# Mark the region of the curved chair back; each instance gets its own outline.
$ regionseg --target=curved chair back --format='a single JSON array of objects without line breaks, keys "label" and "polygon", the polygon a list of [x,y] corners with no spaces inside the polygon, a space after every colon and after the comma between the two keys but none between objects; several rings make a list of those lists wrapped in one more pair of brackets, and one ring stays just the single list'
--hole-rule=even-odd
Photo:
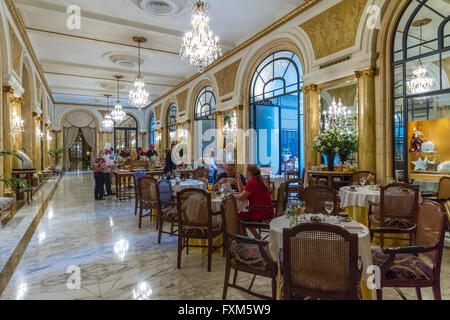
[{"label": "curved chair back", "polygon": [[392,226],[391,222],[395,219],[399,221],[401,219],[404,223],[409,222],[410,226],[417,223],[418,206],[419,206],[419,187],[410,184],[394,183],[381,188],[380,209],[380,227]]},{"label": "curved chair back", "polygon": [[139,186],[138,185],[138,180],[146,175],[145,171],[135,171],[133,175],[135,191],[135,194],[138,195],[138,190]]},{"label": "curved chair back", "polygon": [[183,227],[212,227],[211,194],[204,190],[193,188],[188,188],[177,193],[177,206],[179,222]]},{"label": "curved chair back", "polygon": [[432,261],[434,265],[440,267],[442,256],[443,246],[447,222],[446,221],[446,216],[440,204],[429,200],[424,200],[420,207],[418,216],[416,240],[416,245],[427,248],[434,247],[437,243],[437,246],[435,250],[425,253]]},{"label": "curved chair back", "polygon": [[305,188],[300,191],[300,200],[305,201],[305,209],[307,213],[316,213],[329,214],[325,209],[325,202],[329,201],[333,202],[334,206],[333,214],[337,212],[337,202],[336,195],[333,189],[323,186],[310,186]]},{"label": "curved chair back", "polygon": [[358,267],[358,236],[341,227],[332,225],[316,223],[309,223],[297,226],[292,229],[284,229],[283,236],[283,258],[284,294],[286,299],[291,299],[295,297],[309,297],[321,299],[350,300],[359,300],[358,288],[361,276],[361,272]]},{"label": "curved chair back", "polygon": [[279,188],[278,191],[277,200],[274,217],[275,218],[282,216],[285,212],[287,204],[287,190],[286,183],[282,183]]},{"label": "curved chair back", "polygon": [[208,179],[209,177],[209,171],[204,167],[198,167],[193,173],[194,179],[199,180],[204,179]]},{"label": "curved chair back", "polygon": [[439,182],[438,196],[436,197],[440,200],[450,200],[450,177],[442,177]]},{"label": "curved chair back", "polygon": [[159,183],[160,200],[163,208],[165,208],[173,204],[173,195],[172,186],[170,180],[166,179],[162,179],[161,181],[160,179]]},{"label": "curved chair back", "polygon": [[138,179],[138,193],[140,202],[145,202],[151,204],[151,206],[155,208],[160,205],[160,197],[158,183],[153,177],[149,176],[143,176]]}]

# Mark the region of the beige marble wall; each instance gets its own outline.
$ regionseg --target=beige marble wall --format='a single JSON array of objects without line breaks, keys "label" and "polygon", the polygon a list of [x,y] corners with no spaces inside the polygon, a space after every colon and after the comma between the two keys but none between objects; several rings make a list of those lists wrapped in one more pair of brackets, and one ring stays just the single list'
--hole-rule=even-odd
[{"label": "beige marble wall", "polygon": [[319,163],[319,155],[313,148],[313,139],[320,131],[320,91],[317,85],[313,84],[312,85],[306,86],[302,89],[304,96],[303,100],[304,102],[304,144],[305,168],[311,168]]}]

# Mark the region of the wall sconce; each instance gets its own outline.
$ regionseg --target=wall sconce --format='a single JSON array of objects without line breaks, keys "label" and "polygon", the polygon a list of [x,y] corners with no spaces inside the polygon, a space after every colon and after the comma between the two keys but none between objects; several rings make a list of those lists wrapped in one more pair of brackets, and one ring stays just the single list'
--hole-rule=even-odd
[{"label": "wall sconce", "polygon": [[18,116],[15,110],[14,109],[12,116],[11,131],[11,135],[15,136],[16,135],[21,134],[23,131],[24,133],[24,122],[21,117]]},{"label": "wall sconce", "polygon": [[52,141],[52,139],[53,139],[51,135],[47,133],[47,141]]},{"label": "wall sconce", "polygon": [[44,134],[40,129],[36,128],[36,135],[35,139],[39,141],[40,140],[43,138]]}]

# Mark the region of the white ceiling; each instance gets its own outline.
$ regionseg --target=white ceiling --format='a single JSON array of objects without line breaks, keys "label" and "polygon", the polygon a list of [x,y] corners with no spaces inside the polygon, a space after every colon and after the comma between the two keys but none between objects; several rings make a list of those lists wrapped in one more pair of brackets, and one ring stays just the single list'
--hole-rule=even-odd
[{"label": "white ceiling", "polygon": [[[132,60],[137,61],[137,51],[131,38],[135,36],[145,36],[149,41],[142,46],[153,50],[141,50],[143,62],[142,69],[152,99],[156,99],[181,81],[192,75],[196,70],[180,60],[178,53],[184,33],[191,29],[190,22],[191,11],[190,0],[156,0],[160,1],[171,1],[181,9],[168,16],[162,16],[143,11],[139,5],[152,0],[13,0],[23,16],[31,43],[45,72],[45,76],[54,96],[55,102],[91,104],[105,104],[104,94],[115,94],[114,74],[123,74],[125,82],[121,90],[122,102],[126,105],[126,99],[137,72],[137,65],[129,65]],[[232,49],[278,19],[305,2],[305,0],[209,0],[210,27],[219,38],[223,53]],[[71,30],[66,27],[66,21],[69,16],[66,12],[68,5],[78,5],[81,10],[81,30]]]}]

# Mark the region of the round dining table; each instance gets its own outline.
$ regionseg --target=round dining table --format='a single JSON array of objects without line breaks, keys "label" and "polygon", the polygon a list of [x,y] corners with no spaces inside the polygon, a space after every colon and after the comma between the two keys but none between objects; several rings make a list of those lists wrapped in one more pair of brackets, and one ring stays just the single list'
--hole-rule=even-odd
[{"label": "round dining table", "polygon": [[380,190],[373,187],[365,186],[347,186],[339,188],[339,196],[341,203],[340,208],[347,212],[350,218],[359,222],[368,227],[368,219],[369,203],[378,204],[380,203]]},{"label": "round dining table", "polygon": [[172,190],[175,197],[178,192],[179,192],[185,189],[192,188],[202,189],[206,189],[206,184],[202,181],[200,180],[189,179],[181,181],[177,184],[176,180],[171,180]]},{"label": "round dining table", "polygon": [[[361,278],[361,291],[363,300],[372,300],[374,297],[374,291],[368,288],[366,282],[368,278],[371,274],[367,274],[368,267],[372,265],[371,243],[369,229],[364,225],[356,221],[352,220],[349,222],[340,222],[339,225],[350,232],[358,235],[358,254],[361,259],[363,267]],[[278,261],[279,252],[283,247],[283,229],[292,228],[290,219],[284,215],[271,221],[270,226],[270,230],[269,251],[274,261]],[[307,220],[312,215],[306,215]]]}]

